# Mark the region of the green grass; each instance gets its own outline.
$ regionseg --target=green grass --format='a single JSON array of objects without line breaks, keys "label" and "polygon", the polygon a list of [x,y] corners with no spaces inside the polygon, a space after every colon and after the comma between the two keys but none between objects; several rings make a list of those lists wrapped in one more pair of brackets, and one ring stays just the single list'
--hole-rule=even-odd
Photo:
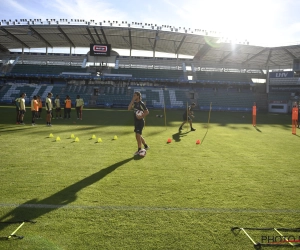
[{"label": "green grass", "polygon": [[[253,243],[241,232],[235,236],[231,231],[231,227],[299,227],[300,213],[299,187],[299,136],[291,133],[291,115],[258,114],[256,129],[251,124],[251,114],[212,112],[208,130],[207,128],[208,112],[195,112],[194,126],[197,130],[190,133],[186,126],[181,135],[177,132],[181,121],[182,111],[167,111],[166,126],[165,119],[155,117],[163,111],[150,110],[143,135],[151,148],[145,158],[132,157],[137,148],[134,134],[132,113],[124,110],[92,109],[84,110],[82,121],[75,119],[74,109],[70,120],[53,120],[53,127],[45,127],[45,112],[42,120],[37,120],[37,126],[32,128],[29,111],[25,116],[25,126],[15,125],[15,109],[11,107],[0,107],[0,177],[0,221],[34,220],[36,224],[25,223],[15,234],[25,236],[22,240],[13,239],[0,241],[0,249],[170,249],[253,249]],[[0,237],[8,236],[17,228],[18,224],[0,224]],[[255,241],[261,241],[262,236],[276,236],[275,232],[248,232],[253,236]],[[72,133],[80,139],[76,142],[70,137]],[[299,237],[300,232],[287,234]],[[201,139],[201,145],[196,145],[197,139]],[[167,143],[168,138],[172,139],[172,143]],[[51,132],[54,138],[48,138]],[[96,139],[91,139],[92,135],[96,135]],[[56,142],[58,135],[61,140]],[[113,141],[115,135],[119,138]],[[97,143],[98,138],[103,142]]]}]

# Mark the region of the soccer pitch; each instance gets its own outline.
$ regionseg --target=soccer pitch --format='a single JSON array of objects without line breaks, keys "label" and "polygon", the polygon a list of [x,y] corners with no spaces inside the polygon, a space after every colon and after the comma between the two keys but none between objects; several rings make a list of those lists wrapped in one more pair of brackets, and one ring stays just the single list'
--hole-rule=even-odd
[{"label": "soccer pitch", "polygon": [[[83,109],[83,121],[77,119],[73,108],[70,119],[54,119],[51,127],[46,127],[44,111],[41,120],[36,121],[37,126],[31,126],[31,114],[28,109],[24,120],[26,125],[15,125],[15,108],[2,106],[0,110],[0,139],[1,175],[0,222],[29,220],[37,223],[26,223],[14,234],[24,236],[24,239],[6,239],[20,224],[0,223],[0,249],[180,249],[253,249],[253,243],[241,232],[236,235],[231,232],[232,227],[277,227],[299,228],[300,210],[299,136],[291,134],[291,115],[281,114],[257,114],[257,128],[251,126],[252,118],[250,113],[211,112],[210,121],[208,125],[208,112],[195,111],[193,126],[196,132],[190,132],[187,125],[180,134],[178,130],[183,110],[166,110],[166,117],[155,117],[165,113],[161,110],[150,110],[143,134],[150,148],[145,158],[132,155],[137,149],[133,127],[133,115],[131,111],[108,109]],[[265,238],[275,236],[275,232],[250,232],[256,242],[262,242]],[[300,232],[292,233],[299,241]],[[196,145],[198,139],[202,144]]]}]

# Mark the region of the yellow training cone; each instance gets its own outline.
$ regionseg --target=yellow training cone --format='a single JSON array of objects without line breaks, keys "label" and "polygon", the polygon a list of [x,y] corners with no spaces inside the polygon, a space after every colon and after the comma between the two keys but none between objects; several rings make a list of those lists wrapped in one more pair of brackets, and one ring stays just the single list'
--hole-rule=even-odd
[{"label": "yellow training cone", "polygon": [[94,135],[92,135],[92,139],[95,139],[97,137]]},{"label": "yellow training cone", "polygon": [[115,134],[114,139],[115,140],[119,139],[118,138]]},{"label": "yellow training cone", "polygon": [[77,136],[75,139],[75,142],[79,142],[79,138]]},{"label": "yellow training cone", "polygon": [[49,138],[52,138],[53,136],[52,132],[51,134],[50,132]]},{"label": "yellow training cone", "polygon": [[102,142],[102,139],[100,138],[98,138],[98,143]]},{"label": "yellow training cone", "polygon": [[75,138],[74,134],[71,134],[71,138]]},{"label": "yellow training cone", "polygon": [[60,141],[61,140],[59,136],[56,138],[56,141]]}]

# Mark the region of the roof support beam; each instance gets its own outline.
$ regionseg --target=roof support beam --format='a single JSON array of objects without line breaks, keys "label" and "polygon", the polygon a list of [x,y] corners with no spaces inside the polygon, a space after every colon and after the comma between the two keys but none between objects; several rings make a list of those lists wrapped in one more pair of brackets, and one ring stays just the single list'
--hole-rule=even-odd
[{"label": "roof support beam", "polygon": [[294,59],[298,58],[292,54],[288,49],[284,48],[282,49],[287,52],[293,59]]},{"label": "roof support beam", "polygon": [[225,61],[223,60],[225,60],[229,57],[235,53],[237,53],[242,47],[242,45],[237,45],[237,47],[233,50],[230,52],[219,61],[221,63]]},{"label": "roof support beam", "polygon": [[201,59],[206,55],[211,48],[211,46],[206,43],[202,46],[202,47],[194,57],[194,59],[200,60]]},{"label": "roof support beam", "polygon": [[108,42],[104,31],[102,27],[100,29],[105,41],[105,44],[108,44]]},{"label": "roof support beam", "polygon": [[278,64],[274,62],[270,59],[269,61],[274,64],[274,65],[279,66]]},{"label": "roof support beam", "polygon": [[155,57],[155,50],[157,41],[160,39],[158,35],[158,34],[159,33],[157,29],[156,33],[153,46],[153,57]]},{"label": "roof support beam", "polygon": [[267,51],[269,48],[265,48],[263,49],[258,53],[247,59],[246,61],[242,62],[242,64],[244,64],[250,61],[256,57]]},{"label": "roof support beam", "polygon": [[96,44],[96,42],[92,34],[91,33],[90,29],[88,28],[90,27],[86,27],[86,29],[90,37],[94,44]]},{"label": "roof support beam", "polygon": [[179,54],[178,53],[186,37],[186,35],[184,35],[180,43],[175,52],[175,54]]},{"label": "roof support beam", "polygon": [[130,43],[127,39],[127,37],[122,36],[123,40],[127,43],[129,48],[130,48]]},{"label": "roof support beam", "polygon": [[99,42],[100,43],[102,43],[101,37],[100,37],[98,32],[96,28],[97,27],[93,27]]},{"label": "roof support beam", "polygon": [[73,46],[70,46],[75,48],[76,46],[75,45],[67,35],[62,29],[60,26],[57,27],[58,29],[63,35],[70,44],[71,45]]},{"label": "roof support beam", "polygon": [[129,42],[130,50],[132,50],[132,42],[131,29],[129,29],[128,32],[129,38]]},{"label": "roof support beam", "polygon": [[272,47],[269,52],[269,54],[265,65],[268,66],[268,65],[271,60],[270,61],[272,53]]},{"label": "roof support beam", "polygon": [[5,52],[7,52],[10,51],[1,44],[0,45],[0,51]]},{"label": "roof support beam", "polygon": [[16,41],[20,43],[23,47],[30,48],[27,44],[22,41],[15,36],[5,29],[6,28],[1,27],[0,29],[5,33],[11,38]]},{"label": "roof support beam", "polygon": [[53,46],[39,34],[35,29],[30,26],[29,25],[29,30],[33,32],[32,36],[33,35],[35,35],[41,40],[49,47],[53,48]]}]

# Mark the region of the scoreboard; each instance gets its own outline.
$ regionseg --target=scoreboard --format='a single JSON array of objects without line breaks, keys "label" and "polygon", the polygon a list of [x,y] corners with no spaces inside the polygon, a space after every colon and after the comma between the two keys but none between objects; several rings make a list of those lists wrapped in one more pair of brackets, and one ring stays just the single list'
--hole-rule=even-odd
[{"label": "scoreboard", "polygon": [[111,46],[111,44],[90,44],[90,56],[110,56]]}]

